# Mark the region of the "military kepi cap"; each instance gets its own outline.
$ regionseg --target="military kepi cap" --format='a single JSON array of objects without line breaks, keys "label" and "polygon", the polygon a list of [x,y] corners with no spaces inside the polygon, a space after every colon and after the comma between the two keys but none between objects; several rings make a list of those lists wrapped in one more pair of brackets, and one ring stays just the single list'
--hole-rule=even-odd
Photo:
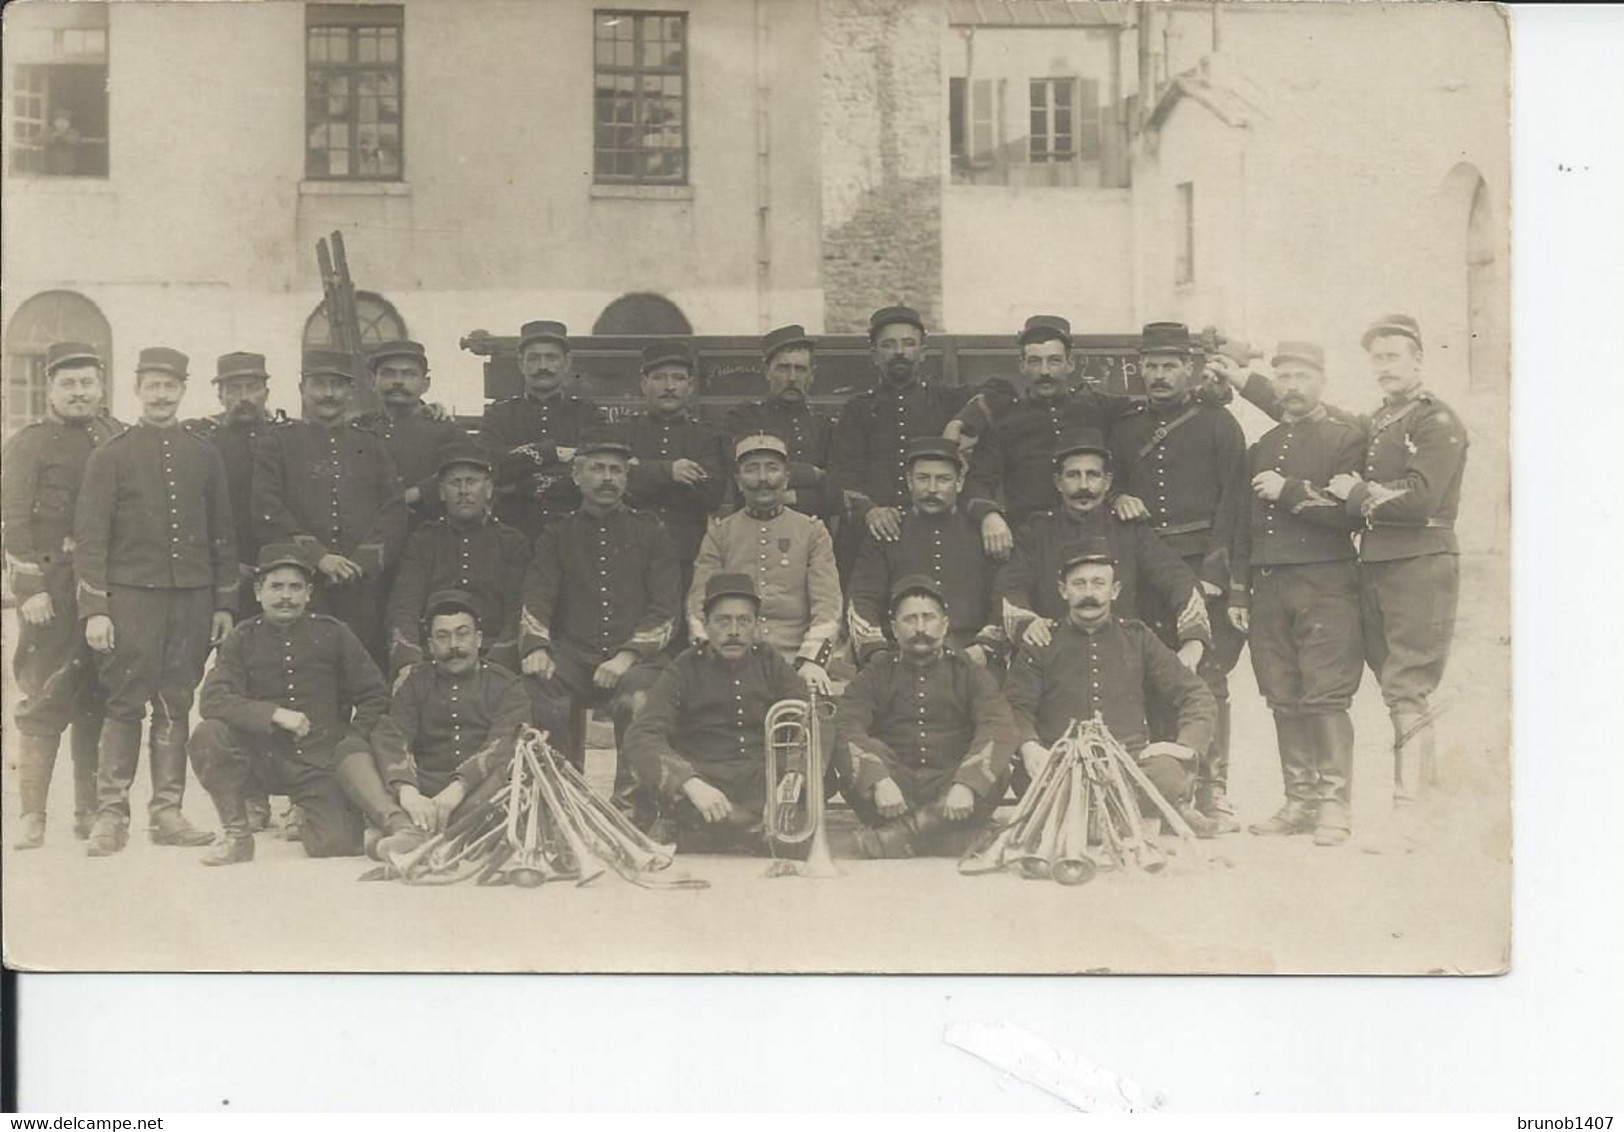
[{"label": "military kepi cap", "polygon": [[524,323],[520,329],[518,349],[522,352],[529,343],[536,341],[554,341],[568,350],[569,344],[567,327],[561,322],[550,320],[537,320]]},{"label": "military kepi cap", "polygon": [[372,348],[369,354],[370,364],[375,367],[378,363],[387,358],[396,357],[412,358],[420,362],[426,369],[427,365],[426,351],[422,344],[412,340],[391,340],[383,342]]},{"label": "military kepi cap", "polygon": [[1323,372],[1325,365],[1323,348],[1316,343],[1300,340],[1281,340],[1271,361],[1271,365],[1278,366],[1290,362],[1303,363]]},{"label": "military kepi cap", "polygon": [[1067,545],[1062,552],[1059,575],[1063,580],[1074,567],[1086,564],[1101,564],[1115,566],[1116,561],[1110,545],[1109,539],[1103,536],[1085,536]]},{"label": "military kepi cap", "polygon": [[261,577],[278,567],[291,566],[298,568],[308,576],[314,577],[315,570],[309,554],[297,544],[292,542],[272,542],[262,546],[259,551],[256,567],[256,574]]},{"label": "military kepi cap", "polygon": [[629,458],[633,455],[633,449],[619,428],[606,424],[591,426],[583,430],[582,437],[576,449],[577,455],[604,452],[617,452]]},{"label": "military kepi cap", "polygon": [[670,364],[682,365],[692,374],[696,367],[695,357],[688,343],[674,339],[660,339],[646,345],[642,354],[642,371],[645,375],[661,365]]},{"label": "military kepi cap", "polygon": [[910,596],[923,595],[930,596],[945,608],[946,600],[942,590],[932,578],[923,574],[913,574],[902,577],[892,586],[889,598],[888,611],[894,613],[897,607],[903,599]]},{"label": "military kepi cap", "polygon": [[136,372],[163,372],[184,382],[188,376],[189,357],[179,351],[166,347],[150,347],[140,350]]},{"label": "military kepi cap", "polygon": [[742,460],[746,455],[756,452],[771,452],[788,461],[788,447],[783,440],[775,436],[761,433],[741,437],[735,444],[735,461]]},{"label": "military kepi cap", "polygon": [[909,307],[899,305],[882,308],[874,312],[870,320],[868,335],[872,342],[884,327],[895,324],[908,324],[917,328],[923,336],[925,327],[920,313]]},{"label": "military kepi cap", "polygon": [[1028,317],[1018,337],[1018,341],[1021,346],[1034,342],[1059,339],[1069,348],[1072,343],[1070,322],[1062,316],[1041,314]]},{"label": "military kepi cap", "polygon": [[335,376],[354,381],[351,355],[329,349],[308,349],[303,352],[301,359],[301,377],[324,376]]},{"label": "military kepi cap", "polygon": [[464,591],[448,589],[437,591],[430,595],[425,603],[422,621],[425,626],[429,624],[435,616],[449,613],[466,612],[473,616],[477,628],[480,621],[480,611],[474,598]]},{"label": "military kepi cap", "polygon": [[1154,322],[1143,325],[1139,350],[1140,354],[1171,353],[1186,355],[1193,353],[1193,346],[1188,326],[1177,322]]},{"label": "military kepi cap", "polygon": [[813,349],[815,344],[801,325],[791,324],[771,330],[762,340],[763,356],[769,363],[775,354],[785,349],[796,348]]},{"label": "military kepi cap", "polygon": [[232,352],[218,357],[216,365],[216,375],[211,379],[216,384],[231,378],[250,377],[268,380],[269,376],[264,355],[247,352]]},{"label": "military kepi cap", "polygon": [[956,464],[961,463],[962,459],[957,442],[945,437],[935,436],[915,438],[909,441],[905,449],[905,462],[909,467],[918,460],[929,459],[945,460]]},{"label": "military kepi cap", "polygon": [[493,466],[485,450],[469,437],[468,439],[453,440],[443,445],[440,450],[437,474],[442,475],[452,467],[464,465],[477,467],[488,473],[493,472]]},{"label": "military kepi cap", "polygon": [[707,580],[702,607],[707,613],[715,601],[725,597],[741,597],[749,599],[759,606],[760,598],[753,579],[749,574],[733,572],[714,574]]},{"label": "military kepi cap", "polygon": [[72,364],[93,364],[100,368],[103,364],[94,347],[86,343],[69,341],[54,343],[47,348],[45,359],[45,372],[48,377],[57,369]]},{"label": "military kepi cap", "polygon": [[1418,349],[1422,344],[1421,332],[1418,321],[1411,316],[1404,314],[1390,314],[1376,320],[1363,334],[1361,340],[1362,347],[1368,349],[1372,340],[1376,337],[1394,335],[1406,337],[1414,341]]},{"label": "military kepi cap", "polygon": [[1075,454],[1090,452],[1097,453],[1104,457],[1109,466],[1111,453],[1100,430],[1089,427],[1072,427],[1061,432],[1053,460],[1057,467],[1068,457]]}]

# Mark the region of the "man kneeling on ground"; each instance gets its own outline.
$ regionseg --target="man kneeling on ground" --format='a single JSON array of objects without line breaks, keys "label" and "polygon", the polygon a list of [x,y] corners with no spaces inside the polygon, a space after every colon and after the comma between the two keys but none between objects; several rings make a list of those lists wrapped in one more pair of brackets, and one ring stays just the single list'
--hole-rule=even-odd
[{"label": "man kneeling on ground", "polygon": [[942,591],[925,575],[902,577],[891,590],[889,615],[896,652],[879,654],[846,688],[837,718],[842,793],[866,828],[857,837],[865,857],[960,856],[989,821],[1004,793],[1018,737],[1011,712],[992,675],[958,651],[944,646],[951,624]]},{"label": "man kneeling on ground", "polygon": [[720,573],[707,579],[702,610],[705,638],[680,654],[657,679],[628,734],[627,747],[640,789],[653,795],[659,817],[652,832],[658,841],[674,840],[682,852],[757,851],[765,847],[760,828],[766,793],[764,724],[769,709],[780,700],[805,698],[806,685],[776,650],[760,639],[760,600],[751,577],[743,573]]},{"label": "man kneeling on ground", "polygon": [[195,769],[219,812],[223,834],[202,862],[209,866],[252,861],[255,844],[248,824],[244,794],[250,775],[272,793],[286,794],[301,810],[301,840],[309,857],[360,855],[367,822],[390,834],[416,832],[411,819],[387,792],[377,770],[371,746],[372,733],[389,706],[389,691],[379,670],[351,629],[337,618],[308,612],[315,568],[301,549],[292,543],[270,543],[260,550],[254,593],[263,613],[242,623],[225,638],[199,698],[203,721],[192,734],[188,749]]}]

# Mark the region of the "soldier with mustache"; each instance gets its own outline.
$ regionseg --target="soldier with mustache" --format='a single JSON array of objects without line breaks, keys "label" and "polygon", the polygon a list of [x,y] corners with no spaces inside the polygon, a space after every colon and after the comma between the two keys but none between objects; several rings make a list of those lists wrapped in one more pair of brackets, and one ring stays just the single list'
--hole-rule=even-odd
[{"label": "soldier with mustache", "polygon": [[440,452],[448,445],[462,442],[468,436],[459,425],[423,399],[432,382],[424,347],[416,341],[390,340],[372,348],[369,358],[374,387],[383,408],[356,418],[382,438],[392,455],[403,486],[409,532],[439,512],[438,479]]},{"label": "soldier with mustache", "polygon": [[724,419],[724,437],[731,438],[759,434],[776,436],[784,441],[789,459],[789,482],[785,504],[802,513],[825,520],[837,512],[836,501],[827,484],[834,423],[812,409],[808,399],[816,378],[814,342],[800,325],[778,327],[762,338],[765,376],[769,397],[730,408]]}]

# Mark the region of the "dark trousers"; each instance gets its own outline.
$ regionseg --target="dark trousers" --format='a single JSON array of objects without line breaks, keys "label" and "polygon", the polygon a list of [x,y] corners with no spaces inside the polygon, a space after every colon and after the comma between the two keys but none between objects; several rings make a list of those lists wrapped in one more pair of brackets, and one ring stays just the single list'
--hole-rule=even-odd
[{"label": "dark trousers", "polygon": [[345,623],[362,643],[382,671],[389,672],[385,624],[385,605],[387,592],[382,578],[369,576],[340,585],[333,585],[323,580],[318,583],[311,606],[313,611],[329,615]]},{"label": "dark trousers", "polygon": [[1292,715],[1346,712],[1360,685],[1365,657],[1360,615],[1359,576],[1355,561],[1347,561],[1260,568],[1253,573],[1250,630],[1251,661],[1258,685],[1272,711]]},{"label": "dark trousers", "polygon": [[1383,698],[1391,713],[1421,715],[1427,711],[1429,698],[1442,679],[1454,633],[1459,591],[1459,558],[1456,554],[1441,553],[1393,561],[1360,563],[1360,597],[1366,658],[1380,685]]},{"label": "dark trousers", "polygon": [[368,822],[389,833],[410,823],[378,776],[372,753],[364,741],[341,739],[327,760],[279,749],[275,739],[234,728],[218,720],[204,720],[192,734],[188,752],[200,781],[210,794],[228,832],[247,832],[241,828],[245,793],[253,782],[274,793],[287,795],[301,809],[300,834],[307,855],[312,857],[353,856],[363,852],[364,832]]},{"label": "dark trousers", "polygon": [[584,769],[585,735],[580,733],[578,713],[592,707],[607,706],[613,723],[616,748],[615,792],[618,796],[630,792],[633,781],[629,758],[625,757],[625,736],[647,692],[663,670],[668,659],[660,654],[640,659],[621,677],[614,689],[599,689],[594,683],[594,674],[602,659],[560,641],[552,649],[556,669],[550,679],[543,681],[527,677],[536,728],[549,732],[550,742],[579,769]]},{"label": "dark trousers", "polygon": [[77,734],[82,727],[99,732],[104,700],[97,674],[96,656],[86,643],[74,600],[75,584],[71,568],[47,571],[45,589],[50,595],[55,615],[44,625],[29,625],[19,615],[13,670],[19,693],[13,714],[19,733],[55,740],[72,724]]}]

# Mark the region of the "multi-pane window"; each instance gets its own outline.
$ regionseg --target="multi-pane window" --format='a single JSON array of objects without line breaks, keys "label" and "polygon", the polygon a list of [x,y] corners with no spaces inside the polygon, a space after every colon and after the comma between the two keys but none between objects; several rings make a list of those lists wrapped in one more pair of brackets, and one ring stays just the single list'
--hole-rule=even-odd
[{"label": "multi-pane window", "polygon": [[[102,359],[112,359],[111,331],[108,322],[93,302],[74,291],[49,291],[28,298],[11,318],[6,329],[4,363],[4,396],[0,403],[0,432],[7,436],[24,426],[45,417],[46,408],[45,354],[51,344],[64,341],[80,341],[93,345]],[[110,385],[104,394],[110,399],[113,391]]]},{"label": "multi-pane window", "polygon": [[1029,158],[1032,163],[1072,161],[1076,153],[1074,90],[1074,79],[1038,79],[1030,81],[1030,115]]},{"label": "multi-pane window", "polygon": [[7,14],[8,55],[12,57],[10,167],[13,173],[33,175],[103,177],[108,176],[108,33],[106,4],[66,4],[58,5],[21,5]]},{"label": "multi-pane window", "polygon": [[307,6],[307,139],[306,176],[312,179],[361,180],[400,180],[403,174],[403,8],[391,5],[314,5]]},{"label": "multi-pane window", "polygon": [[[381,296],[368,292],[356,292],[355,301],[360,338],[364,345],[374,345],[387,341],[408,339],[407,326],[393,305]],[[325,299],[307,319],[302,338],[302,346],[307,349],[321,349],[332,348],[334,341]]]},{"label": "multi-pane window", "polygon": [[687,14],[657,11],[597,10],[594,22],[594,171],[598,182],[687,183]]}]

